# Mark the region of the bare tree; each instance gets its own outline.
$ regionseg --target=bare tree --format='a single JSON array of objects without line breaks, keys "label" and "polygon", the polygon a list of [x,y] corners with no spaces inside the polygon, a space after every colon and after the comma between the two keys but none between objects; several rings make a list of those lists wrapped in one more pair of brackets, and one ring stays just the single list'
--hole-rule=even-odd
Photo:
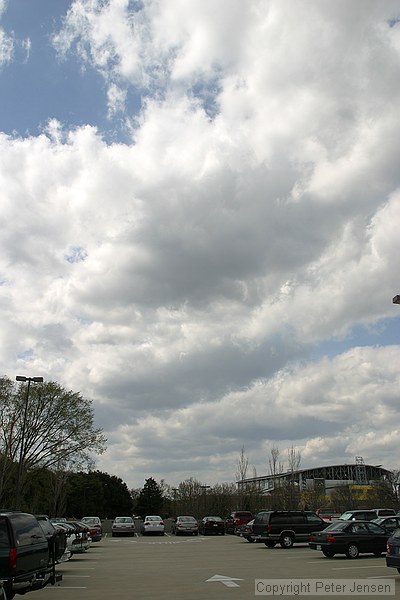
[{"label": "bare tree", "polygon": [[246,478],[248,467],[248,458],[246,457],[245,450],[244,446],[242,446],[240,454],[237,460],[236,461],[236,481],[241,482],[243,482]]},{"label": "bare tree", "polygon": [[292,445],[291,447],[287,449],[288,469],[288,471],[293,473],[299,470],[301,462],[301,453],[297,450],[295,446]]},{"label": "bare tree", "polygon": [[275,476],[283,472],[283,464],[280,460],[280,450],[276,445],[272,445],[270,452],[270,456],[268,460],[269,466],[269,471],[273,478],[275,483]]}]

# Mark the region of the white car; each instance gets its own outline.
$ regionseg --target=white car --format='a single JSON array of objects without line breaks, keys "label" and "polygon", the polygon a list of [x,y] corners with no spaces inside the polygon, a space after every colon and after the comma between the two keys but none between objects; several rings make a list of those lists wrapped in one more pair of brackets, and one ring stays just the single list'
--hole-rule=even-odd
[{"label": "white car", "polygon": [[115,518],[112,524],[112,537],[119,535],[126,535],[135,536],[135,524],[132,517],[127,517],[121,516]]},{"label": "white car", "polygon": [[151,516],[146,516],[140,528],[142,535],[152,534],[159,535],[164,535],[165,531],[165,526],[162,517],[157,515],[149,515]]}]

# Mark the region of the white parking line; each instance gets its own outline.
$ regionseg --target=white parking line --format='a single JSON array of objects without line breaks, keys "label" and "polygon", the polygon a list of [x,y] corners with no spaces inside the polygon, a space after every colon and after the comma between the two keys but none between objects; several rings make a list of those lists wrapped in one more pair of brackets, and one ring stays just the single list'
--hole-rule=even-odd
[{"label": "white parking line", "polygon": [[381,565],[371,564],[372,565],[364,566],[360,566],[340,567],[332,567],[332,570],[354,570],[359,569],[359,570],[363,569],[378,568],[383,568],[387,569],[386,563],[385,565]]}]

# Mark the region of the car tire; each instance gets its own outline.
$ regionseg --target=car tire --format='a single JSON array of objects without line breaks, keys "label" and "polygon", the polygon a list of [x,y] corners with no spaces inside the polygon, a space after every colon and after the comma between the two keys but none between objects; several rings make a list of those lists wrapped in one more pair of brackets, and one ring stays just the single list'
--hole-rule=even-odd
[{"label": "car tire", "polygon": [[293,534],[288,533],[286,534],[282,534],[281,538],[280,539],[280,544],[282,548],[287,549],[292,548],[294,543],[294,538]]},{"label": "car tire", "polygon": [[381,556],[383,552],[381,551],[377,551],[373,553],[375,556],[379,557]]},{"label": "car tire", "polygon": [[276,544],[276,542],[272,541],[265,541],[264,544],[269,548],[274,548]]},{"label": "car tire", "polygon": [[347,558],[354,559],[358,558],[359,554],[359,549],[356,543],[350,543],[347,547],[345,553]]},{"label": "car tire", "polygon": [[335,553],[330,549],[322,549],[322,553],[323,553],[325,557],[331,558],[334,557]]}]

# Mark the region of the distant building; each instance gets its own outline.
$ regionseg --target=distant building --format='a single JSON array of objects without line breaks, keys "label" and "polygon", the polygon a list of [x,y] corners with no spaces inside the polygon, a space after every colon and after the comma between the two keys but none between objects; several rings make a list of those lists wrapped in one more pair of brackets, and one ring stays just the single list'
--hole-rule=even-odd
[{"label": "distant building", "polygon": [[289,471],[273,475],[267,475],[258,477],[248,478],[237,482],[239,492],[251,489],[263,493],[270,493],[277,487],[287,481],[293,482],[300,491],[312,490],[318,488],[328,494],[332,492],[336,487],[344,485],[356,485],[358,486],[369,485],[377,481],[390,481],[392,476],[392,472],[379,466],[365,464],[361,458],[357,458],[355,463],[325,466]]}]

